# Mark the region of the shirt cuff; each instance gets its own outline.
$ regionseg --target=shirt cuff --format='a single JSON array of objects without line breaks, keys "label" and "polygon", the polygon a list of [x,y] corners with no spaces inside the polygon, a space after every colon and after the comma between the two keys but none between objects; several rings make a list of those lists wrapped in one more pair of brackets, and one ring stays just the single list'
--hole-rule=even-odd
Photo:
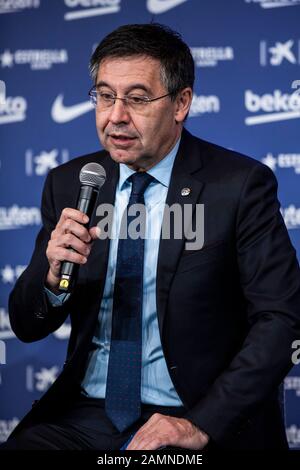
[{"label": "shirt cuff", "polygon": [[70,294],[71,293],[64,293],[57,295],[55,294],[45,287],[44,288],[50,302],[53,307],[58,307],[62,306],[65,301],[69,298]]}]

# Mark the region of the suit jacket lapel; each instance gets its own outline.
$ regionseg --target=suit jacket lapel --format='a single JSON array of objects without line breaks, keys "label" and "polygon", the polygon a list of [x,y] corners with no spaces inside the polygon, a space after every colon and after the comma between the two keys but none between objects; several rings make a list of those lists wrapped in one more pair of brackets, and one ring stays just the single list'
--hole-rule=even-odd
[{"label": "suit jacket lapel", "polygon": [[[199,148],[196,149],[193,139],[188,132],[183,130],[181,142],[174,164],[166,201],[167,208],[177,203],[180,206],[182,215],[184,212],[184,204],[191,204],[192,208],[191,212],[193,215],[197,203],[200,203],[199,198],[203,187],[203,183],[197,180],[193,175],[202,165],[201,156],[199,152]],[[162,338],[163,326],[167,305],[169,291],[174,274],[186,241],[185,233],[180,239],[175,239],[172,235],[172,222],[171,225],[171,239],[161,238],[159,248],[156,284],[156,289],[157,309],[160,332]],[[186,196],[181,194],[182,188],[190,188],[190,193]],[[167,223],[168,216],[165,208],[163,223]]]}]

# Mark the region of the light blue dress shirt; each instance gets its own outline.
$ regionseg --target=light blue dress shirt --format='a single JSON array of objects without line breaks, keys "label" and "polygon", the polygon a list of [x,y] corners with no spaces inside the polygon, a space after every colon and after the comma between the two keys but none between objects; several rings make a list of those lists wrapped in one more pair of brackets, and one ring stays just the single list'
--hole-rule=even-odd
[{"label": "light blue dress shirt", "polygon": [[[146,235],[144,247],[144,270],[142,324],[142,366],[141,397],[142,403],[166,406],[182,406],[182,403],[174,387],[169,374],[161,345],[156,306],[156,274],[160,236],[164,208],[174,162],[180,140],[176,144],[168,155],[147,172],[156,179],[146,190],[144,195],[147,221],[146,226]],[[113,296],[118,244],[118,236],[113,236],[110,242],[109,258],[105,284],[96,330],[92,342],[92,347],[89,354],[86,372],[82,384],[83,392],[91,397],[100,398],[105,398],[112,320]],[[131,183],[126,180],[134,171],[130,169],[124,164],[120,164],[120,176],[116,191],[112,233],[119,234],[121,219],[129,200],[131,189]],[[53,305],[59,305],[65,298],[60,296],[56,296],[47,291]]]}]

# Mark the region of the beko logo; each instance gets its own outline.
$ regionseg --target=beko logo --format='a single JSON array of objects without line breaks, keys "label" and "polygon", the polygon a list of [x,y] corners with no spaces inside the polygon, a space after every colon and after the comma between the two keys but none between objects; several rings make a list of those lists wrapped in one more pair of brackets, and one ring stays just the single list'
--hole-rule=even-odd
[{"label": "beko logo", "polygon": [[11,328],[9,317],[8,313],[5,308],[0,308],[0,339],[3,340],[8,339],[16,337],[15,336]]},{"label": "beko logo", "polygon": [[27,102],[25,98],[21,96],[17,96],[15,97],[6,97],[4,101],[0,105],[0,124],[4,124],[23,121],[26,119]]},{"label": "beko logo", "polygon": [[121,0],[65,0],[65,5],[70,8],[74,8],[81,7],[81,9],[70,11],[64,14],[64,20],[73,20],[102,15],[107,14],[116,13],[120,11]]},{"label": "beko logo", "polygon": [[278,89],[274,90],[273,93],[267,93],[260,96],[251,90],[245,90],[245,108],[251,113],[256,114],[253,116],[247,116],[245,119],[245,125],[254,125],[287,120],[298,118],[300,117],[300,80],[293,81],[292,88],[296,89],[292,94],[284,93]]}]

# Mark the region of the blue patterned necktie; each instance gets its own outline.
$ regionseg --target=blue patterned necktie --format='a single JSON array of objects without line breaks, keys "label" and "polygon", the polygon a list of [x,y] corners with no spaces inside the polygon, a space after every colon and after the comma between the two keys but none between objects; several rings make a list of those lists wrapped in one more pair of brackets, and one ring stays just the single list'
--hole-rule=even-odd
[{"label": "blue patterned necktie", "polygon": [[132,189],[128,205],[124,212],[122,219],[118,247],[113,303],[112,326],[112,331],[107,379],[105,405],[106,414],[120,432],[124,431],[140,417],[141,411],[141,372],[142,350],[142,320],[143,284],[144,236],[132,237],[128,236],[128,228],[133,219],[137,217],[128,215],[129,208],[135,204],[144,204],[144,192],[154,178],[146,173],[142,172],[133,174],[128,180],[132,182]]}]

